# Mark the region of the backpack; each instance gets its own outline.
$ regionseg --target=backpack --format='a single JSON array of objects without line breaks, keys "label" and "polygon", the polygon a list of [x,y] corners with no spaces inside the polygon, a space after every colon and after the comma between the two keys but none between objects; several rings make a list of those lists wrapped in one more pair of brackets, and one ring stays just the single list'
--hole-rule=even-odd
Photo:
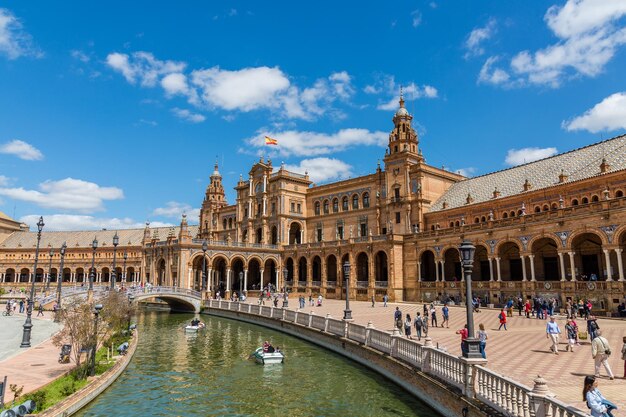
[{"label": "backpack", "polygon": [[501,320],[503,319],[503,317],[501,313],[498,315],[498,319]]},{"label": "backpack", "polygon": [[417,316],[414,322],[414,323],[417,328],[421,328],[423,326],[423,322],[421,316]]}]

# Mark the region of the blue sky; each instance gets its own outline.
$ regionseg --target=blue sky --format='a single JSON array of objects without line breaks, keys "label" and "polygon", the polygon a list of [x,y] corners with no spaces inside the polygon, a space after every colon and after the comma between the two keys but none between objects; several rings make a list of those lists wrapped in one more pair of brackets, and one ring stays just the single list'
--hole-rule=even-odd
[{"label": "blue sky", "polygon": [[[194,222],[217,157],[230,204],[234,202],[233,186],[261,155],[270,156],[277,167],[283,160],[289,169],[308,173],[319,184],[373,172],[383,155],[401,84],[420,137],[420,146],[428,164],[475,176],[572,149],[623,133],[626,128],[626,0],[588,0],[513,2],[493,1],[471,2],[401,0],[396,2],[198,2],[42,2],[5,1],[0,4],[0,210],[31,225],[43,214],[47,230],[141,227],[148,218],[155,225],[178,224],[183,211]],[[266,133],[280,141],[277,148],[262,145]]]}]

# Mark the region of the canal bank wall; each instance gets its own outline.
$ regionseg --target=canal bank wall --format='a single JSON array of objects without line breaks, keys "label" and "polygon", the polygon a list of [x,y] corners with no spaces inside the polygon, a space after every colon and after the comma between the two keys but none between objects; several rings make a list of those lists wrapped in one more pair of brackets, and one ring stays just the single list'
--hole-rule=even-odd
[{"label": "canal bank wall", "polygon": [[437,349],[429,344],[429,339],[423,344],[402,337],[399,333],[393,334],[376,329],[372,325],[362,326],[350,322],[299,311],[228,301],[208,300],[203,313],[220,317],[238,320],[267,327],[303,339],[349,358],[375,371],[396,383],[446,417],[510,416],[529,417],[587,417],[587,413],[563,403],[550,395],[543,379],[538,376],[532,389],[494,372],[485,367],[486,362],[457,357]]}]

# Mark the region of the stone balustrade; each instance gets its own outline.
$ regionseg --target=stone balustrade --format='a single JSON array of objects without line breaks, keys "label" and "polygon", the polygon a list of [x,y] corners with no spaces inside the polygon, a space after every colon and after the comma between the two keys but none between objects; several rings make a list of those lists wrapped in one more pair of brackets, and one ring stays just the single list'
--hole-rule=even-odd
[{"label": "stone balustrade", "polygon": [[423,372],[434,377],[459,390],[463,396],[481,403],[498,412],[511,417],[587,417],[587,414],[556,399],[549,391],[545,381],[539,375],[535,381],[535,386],[531,388],[510,379],[483,366],[487,362],[480,360],[470,360],[452,355],[433,346],[430,338],[425,338],[425,344],[404,338],[396,328],[392,334],[376,329],[370,322],[366,327],[352,322],[332,318],[329,314],[325,316],[279,308],[219,300],[207,300],[206,305],[210,308],[243,312],[269,319],[280,320],[353,341],[390,356]]}]

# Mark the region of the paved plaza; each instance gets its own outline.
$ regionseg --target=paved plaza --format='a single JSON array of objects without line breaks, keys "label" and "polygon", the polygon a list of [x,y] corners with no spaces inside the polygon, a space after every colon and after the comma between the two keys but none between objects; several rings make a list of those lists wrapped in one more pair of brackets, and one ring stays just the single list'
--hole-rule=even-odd
[{"label": "paved plaza", "polygon": [[[479,323],[484,323],[488,336],[486,349],[489,368],[498,372],[532,388],[534,379],[538,374],[547,380],[549,388],[559,399],[584,411],[589,411],[581,398],[582,386],[584,375],[594,375],[594,362],[591,356],[590,340],[581,341],[581,346],[577,346],[574,352],[565,352],[566,342],[565,335],[560,338],[560,351],[557,356],[549,351],[550,342],[545,333],[546,320],[531,318],[519,317],[516,309],[507,324],[508,330],[498,331],[499,323],[499,309],[481,309],[480,313],[474,313],[476,330]],[[610,381],[603,367],[600,373],[599,388],[605,397],[616,403],[620,407],[615,416],[626,416],[626,381],[623,377],[624,363],[621,359],[622,336],[626,336],[626,320],[598,318],[599,324],[604,336],[609,340],[613,353],[610,359],[610,365],[616,378]],[[396,306],[400,308],[404,318],[408,312],[414,320],[416,312],[423,313],[423,303],[390,303],[385,307],[378,301],[373,309],[370,302],[350,302],[354,322],[365,325],[370,321],[378,329],[393,331],[393,317]],[[461,355],[460,336],[454,333],[463,327],[466,322],[465,308],[450,306],[450,328],[429,327],[429,335],[435,344],[453,354]],[[322,315],[330,313],[333,318],[342,318],[345,301],[335,300],[324,300],[322,307],[309,307],[307,298],[304,311]],[[289,309],[294,310],[298,308],[298,298],[290,297],[289,302]],[[565,317],[556,316],[559,326],[564,335]],[[586,329],[586,321],[580,318],[577,322],[581,331]],[[439,326],[442,320],[441,306],[437,306]],[[249,302],[258,302],[255,298]]]}]

